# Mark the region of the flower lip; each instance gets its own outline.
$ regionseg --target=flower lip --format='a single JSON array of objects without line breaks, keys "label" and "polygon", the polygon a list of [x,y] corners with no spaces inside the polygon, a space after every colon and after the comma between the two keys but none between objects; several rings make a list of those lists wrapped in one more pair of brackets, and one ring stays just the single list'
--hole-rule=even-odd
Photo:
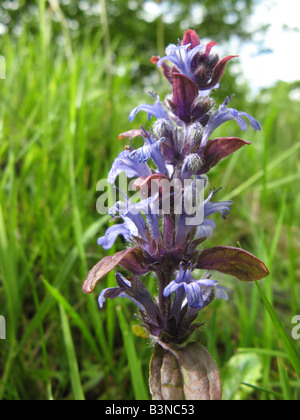
[{"label": "flower lip", "polygon": [[104,236],[99,238],[97,242],[99,246],[101,246],[106,250],[111,249],[114,244],[118,236],[122,235],[123,236],[125,240],[129,241],[129,239],[133,236],[138,236],[138,231],[135,225],[130,219],[124,218],[124,223],[122,224],[117,224],[112,226],[108,228]]},{"label": "flower lip", "polygon": [[163,106],[160,100],[159,95],[156,95],[150,92],[151,96],[153,96],[156,100],[154,104],[153,105],[149,104],[142,104],[133,109],[130,113],[129,117],[130,123],[131,121],[132,123],[136,116],[139,111],[143,111],[147,113],[148,115],[148,120],[150,121],[152,116],[153,116],[157,119],[163,119],[167,120],[171,122],[169,116],[167,112]]},{"label": "flower lip", "polygon": [[[212,301],[207,299],[212,295],[207,292],[207,288],[211,288],[216,291],[215,295],[219,298],[224,299],[229,298],[225,292],[226,288],[219,286],[217,280],[212,280],[210,275],[207,274],[199,280],[195,280],[192,276],[193,264],[189,261],[184,270],[182,262],[180,265],[179,272],[175,280],[171,282],[164,290],[164,296],[167,297],[176,291],[177,297],[177,302],[175,298],[174,305],[178,306],[178,301],[184,302],[184,295],[186,295],[188,305],[192,308],[198,308],[200,311]],[[179,295],[181,299],[178,299]]]},{"label": "flower lip", "polygon": [[238,111],[235,109],[227,107],[231,100],[233,96],[227,97],[223,104],[219,108],[211,117],[207,125],[204,130],[201,145],[203,148],[207,143],[212,133],[220,126],[224,123],[230,120],[234,119],[237,123],[242,131],[246,131],[248,127],[247,123],[244,118],[248,119],[253,129],[257,131],[261,130],[261,127],[258,121],[247,113]]},{"label": "flower lip", "polygon": [[146,163],[140,161],[138,156],[132,158],[130,150],[125,150],[119,154],[119,156],[115,159],[111,169],[108,175],[108,182],[113,185],[119,175],[124,172],[126,174],[127,178],[131,178],[143,176],[148,176],[152,173],[149,167]]}]

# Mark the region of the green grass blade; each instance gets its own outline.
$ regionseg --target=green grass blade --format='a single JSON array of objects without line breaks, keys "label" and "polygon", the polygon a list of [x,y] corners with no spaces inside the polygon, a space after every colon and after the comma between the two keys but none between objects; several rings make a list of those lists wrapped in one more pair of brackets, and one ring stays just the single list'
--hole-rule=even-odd
[{"label": "green grass blade", "polygon": [[[41,304],[39,309],[32,319],[28,325],[26,330],[18,346],[18,350],[21,350],[25,343],[33,332],[39,325],[41,321],[47,314],[50,310],[54,304],[53,296],[47,295],[44,300]],[[60,288],[67,280],[74,265],[79,256],[77,247],[76,246],[72,248],[67,256],[65,263],[59,271],[55,279],[54,284],[56,288]],[[86,245],[99,231],[108,219],[110,217],[104,217],[93,223],[86,231],[82,238],[83,245]]]},{"label": "green grass blade", "polygon": [[63,306],[59,305],[60,314],[63,337],[68,361],[71,384],[73,395],[75,400],[81,401],[85,399],[81,383],[78,365],[76,354],[73,341],[68,319],[66,312]]},{"label": "green grass blade", "polygon": [[132,383],[134,394],[136,400],[148,400],[149,396],[145,386],[146,381],[143,375],[141,367],[141,361],[138,356],[136,352],[133,334],[132,333],[126,320],[122,310],[121,306],[117,305],[116,309],[122,332],[125,350],[127,355],[130,371]]},{"label": "green grass blade", "polygon": [[280,380],[281,386],[283,391],[284,399],[288,401],[294,400],[291,389],[287,372],[287,370],[282,361],[279,357],[277,360],[278,364],[278,369]]},{"label": "green grass blade", "polygon": [[246,383],[243,382],[242,385],[249,387],[253,389],[269,395],[272,395],[281,400],[284,400],[284,396],[281,394],[277,392],[263,388],[261,387]]},{"label": "green grass blade", "polygon": [[259,348],[240,348],[236,350],[239,352],[237,353],[247,353],[252,352],[263,356],[278,357],[290,359],[286,353],[279,351],[271,349]]},{"label": "green grass blade", "polygon": [[78,314],[72,307],[60,292],[48,283],[46,279],[43,279],[43,281],[47,290],[53,297],[59,305],[61,305],[76,325],[81,331],[84,337],[89,344],[90,347],[93,351],[99,362],[103,367],[103,360],[100,353],[96,342],[86,325],[82,320]]},{"label": "green grass blade", "polygon": [[281,153],[279,157],[275,158],[272,162],[269,163],[265,170],[261,169],[254,175],[241,184],[230,193],[224,197],[224,200],[230,200],[235,197],[239,195],[244,191],[261,179],[264,176],[265,172],[270,172],[279,166],[285,161],[297,153],[300,148],[300,142],[298,142],[284,152]]},{"label": "green grass blade", "polygon": [[275,328],[279,336],[293,366],[300,379],[300,357],[293,343],[287,334],[283,327],[272,306],[263,291],[260,285],[256,281],[256,285],[259,291],[265,306],[266,310],[267,310]]}]

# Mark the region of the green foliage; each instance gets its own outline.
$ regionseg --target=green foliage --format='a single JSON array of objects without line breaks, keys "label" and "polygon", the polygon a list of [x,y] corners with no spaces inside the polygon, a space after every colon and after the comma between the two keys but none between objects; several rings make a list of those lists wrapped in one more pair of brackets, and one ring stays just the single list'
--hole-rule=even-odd
[{"label": "green foliage", "polygon": [[[156,54],[157,40],[157,33],[153,27],[160,18],[161,12],[165,30],[163,36],[165,45],[175,42],[172,33],[179,34],[189,26],[193,27],[199,34],[203,33],[205,37],[213,37],[217,41],[228,40],[233,33],[243,39],[250,39],[253,34],[245,29],[245,24],[257,0],[207,0],[200,2],[193,0],[114,0],[107,2],[100,0],[92,0],[74,1],[69,0],[59,1],[44,2],[49,11],[48,17],[51,21],[52,30],[59,37],[61,30],[54,5],[58,2],[65,18],[65,24],[70,30],[71,36],[81,42],[83,38],[92,38],[98,32],[101,15],[103,18],[103,4],[105,7],[112,39],[123,40],[126,33],[126,45],[121,48],[127,48],[128,44],[140,53],[146,50]],[[39,17],[37,0],[17,0],[13,2],[2,2],[0,6],[0,22],[7,26],[12,35],[18,35],[25,27],[33,34],[39,30]]]},{"label": "green foliage", "polygon": [[[149,23],[137,15],[144,2],[136,1],[137,9],[129,9],[126,1],[112,1],[107,4],[107,21],[102,13],[102,27],[99,15],[89,16],[77,11],[80,2],[71,2],[54,15],[47,1],[22,1],[19,11],[4,10],[11,16],[10,33],[2,36],[1,53],[6,59],[7,79],[0,82],[0,312],[7,320],[7,341],[0,341],[0,399],[65,399],[130,399],[147,397],[148,369],[152,349],[147,340],[134,334],[133,327],[139,322],[133,314],[134,306],[122,300],[122,310],[116,306],[119,302],[108,302],[103,311],[97,308],[97,294],[85,297],[80,289],[88,270],[106,253],[95,244],[107,225],[109,220],[96,214],[96,181],[105,177],[114,157],[124,146],[118,139],[118,134],[132,128],[127,118],[131,109],[148,98],[141,88],[147,90],[158,82],[148,61],[160,39],[167,43],[182,35],[180,20],[188,27],[192,2],[181,1],[185,15],[174,23],[155,22]],[[219,198],[234,198],[235,205],[228,224],[219,219],[220,228],[210,242],[234,246],[238,243],[265,261],[272,275],[261,283],[268,302],[267,311],[257,288],[225,277],[219,280],[233,291],[230,302],[216,302],[200,314],[199,322],[206,322],[201,338],[221,367],[230,365],[241,373],[237,380],[248,384],[236,387],[237,393],[230,398],[259,399],[299,399],[299,380],[293,367],[296,359],[278,337],[269,314],[275,312],[284,331],[290,336],[292,316],[299,314],[299,222],[300,200],[297,195],[300,170],[299,105],[297,86],[282,83],[263,93],[250,105],[246,99],[247,88],[240,88],[227,76],[215,97],[221,102],[227,94],[237,93],[232,106],[254,115],[263,125],[262,134],[242,133],[253,145],[223,162],[211,176],[210,187],[224,186]],[[235,31],[241,36],[252,2],[239,11],[240,23],[223,25],[227,11],[237,10],[237,1],[207,1],[206,21],[193,27],[201,34],[220,42]],[[258,355],[255,377],[245,376],[234,356],[241,348]],[[242,136],[236,126],[228,122],[221,135]],[[72,15],[81,20],[78,29],[71,29],[65,24]],[[145,279],[150,290],[156,290],[155,279]],[[15,25],[22,20],[23,31],[17,37]],[[113,275],[103,282],[103,287],[114,285]],[[69,14],[71,5],[77,8],[75,15]],[[32,21],[26,15],[33,6]],[[299,353],[299,342],[294,341],[295,348]],[[139,74],[150,77],[138,79]]]},{"label": "green foliage", "polygon": [[222,375],[223,397],[224,400],[244,400],[251,391],[251,389],[243,387],[242,384],[246,382],[250,383],[253,385],[257,385],[262,375],[262,361],[258,355],[251,353],[244,353],[232,356],[226,364],[223,369]]}]

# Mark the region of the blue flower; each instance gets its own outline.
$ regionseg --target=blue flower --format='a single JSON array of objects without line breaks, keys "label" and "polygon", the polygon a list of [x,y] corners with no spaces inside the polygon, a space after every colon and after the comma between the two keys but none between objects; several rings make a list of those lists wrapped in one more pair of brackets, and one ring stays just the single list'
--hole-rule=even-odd
[{"label": "blue flower", "polygon": [[[116,298],[117,297],[121,297],[119,298],[125,297],[129,299],[133,302],[142,310],[144,310],[144,307],[137,301],[132,297],[130,296],[120,288],[112,287],[111,288],[107,288],[102,291],[98,299],[98,303],[100,308],[102,309],[104,305],[106,299],[108,298],[112,300]],[[124,283],[126,283],[130,289],[130,282],[125,279],[124,278]]]},{"label": "blue flower", "polygon": [[201,225],[197,227],[197,228],[194,240],[202,239],[206,239],[211,237],[213,233],[213,232],[216,228],[216,224],[213,220],[207,219],[205,219]]},{"label": "blue flower", "polygon": [[[231,201],[211,202],[212,197],[220,190],[215,191],[213,188],[205,201],[201,204],[201,208],[198,210],[199,214],[203,214],[203,219],[201,223],[196,227],[196,232],[194,238],[195,240],[209,238],[212,234],[216,226],[215,222],[207,218],[216,213],[221,213],[224,220],[230,212],[230,206],[234,203]],[[181,244],[195,226],[191,225],[187,225],[187,214],[183,214],[178,218],[176,237],[176,244]]]},{"label": "blue flower", "polygon": [[220,212],[224,220],[230,212],[230,206],[234,203],[231,201],[211,202],[212,197],[219,191],[211,190],[210,194],[204,202],[204,220],[202,224],[198,227],[196,232],[195,239],[205,238],[209,238],[212,234],[214,229],[216,229],[216,225],[213,220],[207,219],[210,215]]},{"label": "blue flower", "polygon": [[240,112],[235,109],[231,108],[226,108],[232,98],[227,98],[225,101],[214,114],[213,114],[204,130],[201,145],[202,147],[205,146],[211,135],[219,126],[228,121],[234,119],[238,124],[241,130],[246,131],[248,127],[247,123],[244,118],[248,119],[251,125],[254,130],[261,130],[261,127],[258,121],[248,114],[244,112]]},{"label": "blue flower", "polygon": [[136,226],[130,219],[126,218],[123,219],[125,220],[123,224],[117,224],[108,228],[105,234],[105,236],[99,238],[97,244],[107,250],[111,248],[114,244],[116,240],[119,235],[122,235],[126,241],[130,241],[130,239],[134,236],[138,236],[138,230]]},{"label": "blue flower", "polygon": [[212,288],[211,290],[216,292],[216,297],[228,300],[228,296],[225,288],[218,286],[218,282],[207,277],[203,277],[202,279],[198,280],[193,279],[192,274],[192,264],[188,264],[185,269],[182,263],[180,265],[179,272],[175,280],[170,283],[164,290],[164,296],[167,297],[171,295],[172,293],[177,292],[175,299],[177,303],[174,302],[175,306],[178,307],[178,301],[183,301],[183,296],[186,295],[188,305],[192,308],[198,308],[202,309],[206,306],[211,302],[211,293],[207,293],[208,288]]},{"label": "blue flower", "polygon": [[[139,237],[145,241],[147,245],[149,237],[147,233],[157,242],[160,236],[158,213],[158,208],[159,202],[157,193],[150,197],[133,204],[129,198],[126,202],[121,201],[117,202],[109,211],[110,216],[114,218],[117,214],[124,220],[125,224],[116,225],[115,229],[109,228],[104,238],[100,238],[103,243],[108,247],[119,234],[122,234],[127,240],[134,236],[135,237]],[[146,215],[147,225],[142,215],[143,212]]]},{"label": "blue flower", "polygon": [[135,204],[133,204],[128,198],[127,202],[120,201],[115,204],[109,211],[110,216],[113,218],[118,215],[125,221],[130,220],[136,228],[134,230],[131,223],[125,227],[131,226],[130,231],[131,235],[137,233],[139,234],[134,236],[140,236],[142,239],[147,240],[146,231],[147,230],[145,221],[141,213],[142,212],[147,213],[150,203],[150,199],[141,201]]},{"label": "blue flower", "polygon": [[148,165],[144,162],[140,160],[138,155],[132,157],[132,151],[126,150],[119,154],[119,156],[115,159],[111,169],[108,175],[108,183],[114,184],[115,181],[119,174],[124,173],[126,174],[127,178],[131,178],[145,176],[150,176],[152,173]]},{"label": "blue flower", "polygon": [[118,297],[124,297],[130,300],[138,306],[140,310],[146,315],[148,319],[154,326],[157,325],[158,310],[149,292],[144,284],[140,280],[138,276],[134,276],[129,282],[124,276],[119,273],[116,273],[116,280],[118,284],[118,287],[113,287],[105,289],[102,291],[99,297],[98,302],[100,308],[103,308],[104,303],[107,298],[112,300]]},{"label": "blue flower", "polygon": [[155,96],[155,95],[151,93],[151,94],[156,100],[154,105],[146,104],[142,104],[137,107],[130,112],[129,119],[132,123],[136,116],[139,111],[143,111],[147,113],[148,115],[148,120],[150,121],[152,116],[153,116],[157,119],[162,119],[166,120],[171,123],[169,116],[167,112],[163,106],[159,98],[159,95]]},{"label": "blue flower", "polygon": [[163,62],[167,60],[173,63],[181,73],[193,80],[194,78],[194,73],[192,70],[192,61],[196,54],[205,49],[205,45],[199,45],[191,49],[190,48],[190,44],[184,45],[180,45],[170,44],[166,49],[166,56],[160,59],[157,63],[158,68],[160,68]]},{"label": "blue flower", "polygon": [[221,213],[223,218],[226,219],[227,216],[230,212],[230,207],[233,203],[232,201],[212,202],[211,201],[212,197],[220,190],[215,191],[215,189],[211,190],[209,195],[205,201],[204,204],[204,217],[206,218],[211,215],[215,213],[220,212]]},{"label": "blue flower", "polygon": [[143,137],[145,142],[145,145],[133,151],[132,152],[130,158],[134,158],[138,157],[140,163],[144,163],[148,162],[151,158],[156,166],[159,173],[164,174],[168,172],[165,164],[164,159],[160,151],[160,144],[165,141],[165,138],[161,138],[160,140],[156,140],[152,132],[151,136],[143,129],[144,133]]}]

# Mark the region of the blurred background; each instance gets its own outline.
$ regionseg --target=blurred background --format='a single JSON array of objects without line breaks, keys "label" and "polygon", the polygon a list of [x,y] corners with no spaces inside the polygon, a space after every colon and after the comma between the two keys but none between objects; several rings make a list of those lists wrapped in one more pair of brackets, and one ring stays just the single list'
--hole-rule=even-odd
[{"label": "blurred background", "polygon": [[[96,213],[97,181],[106,177],[114,158],[125,147],[118,139],[118,134],[146,123],[145,115],[139,115],[133,127],[128,120],[129,111],[140,103],[149,101],[148,91],[158,91],[162,99],[170,88],[149,60],[152,55],[163,55],[165,46],[177,42],[187,28],[195,29],[203,42],[214,40],[220,44],[216,49],[221,56],[239,54],[240,58],[230,62],[220,87],[213,95],[217,104],[222,103],[226,96],[235,94],[232,107],[249,113],[259,120],[263,128],[261,134],[250,130],[241,134],[236,124],[230,122],[219,129],[223,136],[240,136],[253,143],[221,163],[210,175],[210,187],[223,187],[217,199],[231,199],[235,202],[227,221],[218,218],[218,229],[206,245],[240,245],[266,262],[272,275],[260,283],[261,292],[255,284],[242,284],[231,278],[220,277],[221,284],[233,290],[230,302],[216,302],[199,314],[200,322],[206,322],[199,337],[213,355],[221,369],[225,399],[300,399],[299,341],[293,332],[293,318],[300,313],[299,298],[300,252],[300,158],[299,116],[300,110],[299,40],[300,34],[296,0],[167,0],[155,1],[133,0],[25,0],[0,2],[0,37],[1,75],[7,77],[0,81],[0,315],[5,316],[7,324],[6,340],[0,340],[0,399],[24,400],[125,399],[148,399],[148,367],[152,349],[136,328],[135,308],[129,301],[109,301],[101,312],[96,305],[101,285],[93,296],[83,296],[81,287],[89,269],[107,253],[97,246],[96,241],[109,225],[108,219]],[[150,278],[144,280],[152,291],[156,290],[156,279]],[[103,287],[114,286],[114,274],[102,282]],[[125,245],[120,239],[112,253]]]}]

